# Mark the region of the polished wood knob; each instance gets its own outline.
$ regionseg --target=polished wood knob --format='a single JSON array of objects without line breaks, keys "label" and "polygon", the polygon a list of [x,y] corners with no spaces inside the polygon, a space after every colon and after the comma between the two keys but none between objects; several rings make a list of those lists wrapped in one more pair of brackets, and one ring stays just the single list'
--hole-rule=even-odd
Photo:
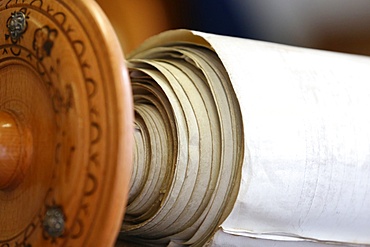
[{"label": "polished wood knob", "polygon": [[0,147],[0,190],[7,190],[15,188],[23,179],[30,165],[31,161],[33,146],[32,139],[32,135],[27,128],[18,121],[9,113],[2,111],[0,113],[0,136],[1,140]]}]

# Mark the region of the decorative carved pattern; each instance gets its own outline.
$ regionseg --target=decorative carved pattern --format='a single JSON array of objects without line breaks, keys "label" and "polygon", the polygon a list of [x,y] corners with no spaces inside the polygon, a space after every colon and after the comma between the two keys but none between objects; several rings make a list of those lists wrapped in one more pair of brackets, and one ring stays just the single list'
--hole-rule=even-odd
[{"label": "decorative carved pattern", "polygon": [[[91,123],[85,126],[90,128],[89,143],[87,149],[89,161],[82,176],[79,180],[84,179],[83,191],[80,198],[78,208],[73,216],[66,215],[66,229],[60,237],[62,242],[71,239],[86,238],[87,233],[84,219],[92,211],[91,199],[99,189],[100,183],[100,177],[99,173],[102,168],[100,163],[102,158],[99,152],[104,129],[100,126],[101,118],[104,114],[100,113],[96,97],[102,97],[96,82],[101,78],[96,78],[98,73],[92,71],[100,69],[98,63],[92,65],[86,56],[87,45],[80,37],[85,35],[88,40],[87,34],[76,35],[75,30],[83,27],[72,26],[78,23],[78,16],[73,16],[73,11],[61,0],[56,0],[57,6],[53,6],[43,0],[0,0],[0,12],[15,10],[5,24],[9,31],[5,38],[5,43],[0,45],[0,62],[11,60],[21,61],[31,66],[40,76],[44,82],[52,102],[58,129],[57,142],[55,148],[55,165],[65,167],[64,171],[67,175],[74,164],[74,153],[84,151],[78,150],[79,146],[74,144],[66,146],[64,140],[72,140],[67,134],[69,130],[63,126],[70,112],[75,110],[75,103],[76,91],[72,81],[68,82],[62,81],[60,66],[64,58],[56,55],[54,51],[58,43],[58,39],[63,36],[74,53],[68,56],[74,56],[78,63],[83,79],[85,83],[85,89],[88,100],[87,105]],[[68,213],[62,204],[67,202],[56,202],[55,193],[58,189],[56,179],[61,174],[53,174],[53,181],[43,207],[26,229],[13,238],[5,240],[0,239],[0,247],[32,246],[28,239],[37,232],[43,232],[44,239],[56,242],[58,236],[48,237],[43,230],[43,221],[46,210],[51,207],[53,203],[57,203],[64,212]],[[41,16],[46,20],[42,27],[38,27],[38,21],[33,21],[35,16]],[[24,37],[26,29],[35,32],[27,34],[27,40],[34,41],[24,44],[19,41]],[[68,15],[63,12],[68,10]],[[67,157],[63,156],[68,153]]]},{"label": "decorative carved pattern", "polygon": [[34,34],[33,44],[33,48],[36,52],[36,55],[41,62],[45,58],[43,57],[48,57],[51,55],[51,51],[53,47],[55,38],[59,35],[56,29],[52,29],[47,25],[46,25],[41,28],[36,29],[36,30]]}]

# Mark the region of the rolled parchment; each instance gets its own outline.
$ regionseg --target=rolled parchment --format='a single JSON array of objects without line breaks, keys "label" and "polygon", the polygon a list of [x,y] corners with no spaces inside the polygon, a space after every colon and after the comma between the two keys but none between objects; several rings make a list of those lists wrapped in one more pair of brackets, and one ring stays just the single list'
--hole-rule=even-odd
[{"label": "rolled parchment", "polygon": [[135,162],[128,206],[120,237],[143,244],[180,245],[201,245],[226,246],[239,246],[243,243],[261,241],[259,246],[293,246],[298,240],[303,246],[350,245],[370,245],[370,115],[368,111],[370,104],[370,59],[366,57],[300,48],[184,30],[177,30],[163,33],[148,40],[128,57],[128,65],[132,82],[135,105],[135,137],[136,143]]}]

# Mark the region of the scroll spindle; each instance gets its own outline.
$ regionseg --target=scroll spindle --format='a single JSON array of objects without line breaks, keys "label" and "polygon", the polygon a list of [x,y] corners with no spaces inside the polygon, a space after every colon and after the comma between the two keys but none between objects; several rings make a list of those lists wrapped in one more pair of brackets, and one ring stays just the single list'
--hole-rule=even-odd
[{"label": "scroll spindle", "polygon": [[16,187],[20,183],[21,183],[29,167],[32,154],[32,135],[18,120],[9,113],[0,110],[0,140],[1,138],[0,147],[0,190],[8,190]]}]

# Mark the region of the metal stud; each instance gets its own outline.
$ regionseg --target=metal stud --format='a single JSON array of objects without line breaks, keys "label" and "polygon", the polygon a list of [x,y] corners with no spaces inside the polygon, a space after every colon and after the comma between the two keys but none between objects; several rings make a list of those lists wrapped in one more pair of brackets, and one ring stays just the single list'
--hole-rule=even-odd
[{"label": "metal stud", "polygon": [[19,12],[13,12],[7,21],[7,26],[9,34],[5,36],[11,39],[12,43],[17,43],[20,39],[27,28],[27,20],[26,22],[27,17],[25,13],[21,11],[17,11]]},{"label": "metal stud", "polygon": [[59,207],[54,206],[49,208],[46,212],[43,222],[43,226],[46,233],[52,237],[59,237],[63,234],[65,226],[65,218],[63,212]]}]

